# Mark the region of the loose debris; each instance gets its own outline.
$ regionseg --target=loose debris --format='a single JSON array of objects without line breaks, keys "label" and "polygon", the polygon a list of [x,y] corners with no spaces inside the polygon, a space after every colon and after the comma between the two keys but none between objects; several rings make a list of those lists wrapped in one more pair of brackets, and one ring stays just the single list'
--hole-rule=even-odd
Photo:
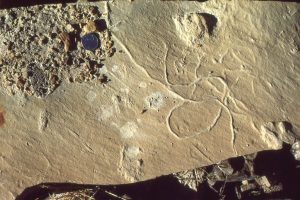
[{"label": "loose debris", "polygon": [[50,196],[44,200],[95,200],[94,196],[95,192],[93,190],[87,189],[86,190],[82,190],[73,192],[69,192],[57,194],[50,194]]},{"label": "loose debris", "polygon": [[[75,82],[80,83],[90,81],[98,81],[103,82],[103,76],[108,76],[101,72],[102,62],[108,57],[112,56],[115,51],[109,30],[107,29],[106,22],[103,18],[98,6],[76,5],[58,5],[44,5],[29,7],[14,8],[0,11],[0,21],[1,25],[0,30],[0,87],[4,88],[7,93],[11,95],[18,93],[23,93],[30,96],[45,97],[51,93],[63,82]],[[101,40],[93,52],[84,49],[80,38],[90,31]]]},{"label": "loose debris", "polygon": [[269,179],[265,176],[261,176],[249,181],[250,180],[244,180],[240,186],[235,187],[235,189],[236,195],[238,199],[242,199],[245,195],[246,194],[249,196],[253,196],[253,197],[257,196],[261,196],[263,194],[269,194],[282,191],[283,190],[282,185],[283,184],[270,183]]},{"label": "loose debris", "polygon": [[180,183],[195,191],[197,191],[200,184],[202,184],[205,180],[206,171],[200,168],[198,168],[196,169],[183,171],[175,174],[174,175],[178,180]]},{"label": "loose debris", "polygon": [[291,148],[291,152],[295,159],[299,161],[300,161],[300,141],[298,141],[294,143]]},{"label": "loose debris", "polygon": [[[284,158],[278,154],[277,163],[273,160],[269,161],[265,158],[261,158],[260,153],[226,160],[211,166],[199,168],[187,171],[176,173],[174,175],[180,183],[189,188],[198,192],[203,193],[203,185],[207,185],[214,194],[216,199],[253,199],[265,196],[271,197],[277,194],[284,193],[284,183],[282,181],[281,173],[291,173],[289,172],[282,172],[272,165],[277,164],[278,166],[283,165],[289,165],[300,158],[300,154],[299,141],[290,146],[285,143],[284,145],[284,149],[280,151],[286,151],[285,156],[288,158]],[[298,170],[298,177],[300,174],[300,163],[294,167],[288,166],[293,170]],[[268,166],[271,170],[264,173],[260,172],[262,167]],[[299,179],[295,186],[296,188],[300,187]],[[295,160],[291,159],[291,153]],[[262,162],[268,162],[266,163],[260,163]],[[291,184],[294,184],[292,180]],[[283,160],[288,160],[288,162]]]},{"label": "loose debris", "polygon": [[86,189],[77,191],[69,192],[65,192],[57,194],[52,194],[47,198],[44,200],[94,200],[99,199],[95,196],[99,196],[99,193],[102,193],[106,195],[107,197],[108,198],[112,200],[130,200],[130,198],[125,196],[123,197],[117,195],[107,190],[104,190],[99,187],[94,188],[96,189]]}]

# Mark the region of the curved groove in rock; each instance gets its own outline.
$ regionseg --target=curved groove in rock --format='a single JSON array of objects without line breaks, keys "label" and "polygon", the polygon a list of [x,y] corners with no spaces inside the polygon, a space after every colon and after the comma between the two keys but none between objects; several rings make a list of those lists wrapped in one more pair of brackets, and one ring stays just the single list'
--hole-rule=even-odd
[{"label": "curved groove in rock", "polygon": [[[186,102],[174,108],[173,109],[167,119],[169,128],[176,137],[181,138],[191,138],[203,133],[210,132],[216,125],[221,116],[222,110],[221,106],[214,101],[210,100],[210,101],[197,102],[197,103]],[[199,117],[191,117],[195,115]]]}]

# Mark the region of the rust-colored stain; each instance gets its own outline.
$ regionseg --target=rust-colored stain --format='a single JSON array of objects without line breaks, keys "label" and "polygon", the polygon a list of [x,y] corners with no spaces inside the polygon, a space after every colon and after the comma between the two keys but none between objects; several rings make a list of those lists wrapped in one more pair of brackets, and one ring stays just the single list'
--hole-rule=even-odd
[{"label": "rust-colored stain", "polygon": [[5,114],[4,110],[0,105],[0,128],[3,127],[3,126],[5,122],[4,114]]}]

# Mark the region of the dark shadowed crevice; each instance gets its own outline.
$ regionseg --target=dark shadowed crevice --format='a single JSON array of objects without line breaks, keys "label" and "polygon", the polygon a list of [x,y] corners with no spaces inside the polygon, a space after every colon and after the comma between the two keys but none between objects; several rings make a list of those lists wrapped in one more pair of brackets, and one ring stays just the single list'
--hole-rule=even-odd
[{"label": "dark shadowed crevice", "polygon": [[216,28],[218,21],[218,19],[214,15],[206,13],[198,13],[205,19],[206,23],[206,27],[207,25],[209,35],[212,35],[214,31],[215,27]]}]

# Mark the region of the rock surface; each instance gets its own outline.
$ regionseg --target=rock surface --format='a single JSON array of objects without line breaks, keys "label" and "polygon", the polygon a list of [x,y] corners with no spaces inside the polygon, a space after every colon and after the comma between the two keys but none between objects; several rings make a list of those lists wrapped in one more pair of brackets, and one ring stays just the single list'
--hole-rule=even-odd
[{"label": "rock surface", "polygon": [[[213,0],[205,2],[174,2],[149,0],[145,1],[116,1],[95,3],[92,8],[102,14],[92,19],[88,14],[90,5],[40,6],[0,11],[1,21],[5,25],[0,28],[0,46],[1,50],[0,77],[0,189],[1,199],[14,199],[16,195],[29,186],[43,182],[70,182],[100,184],[127,183],[149,179],[162,175],[211,164],[232,157],[269,149],[279,149],[283,140],[289,140],[289,134],[298,135],[300,128],[299,106],[300,92],[299,11],[300,5],[296,3],[232,1]],[[65,44],[58,39],[49,37],[55,28],[66,27],[55,32],[75,33],[80,36],[85,24],[100,19],[106,20],[106,42],[100,41],[105,54],[84,50],[79,42],[75,43],[77,48],[65,52]],[[23,69],[32,69],[29,79],[22,81],[30,90],[19,88],[17,83]],[[50,22],[53,26],[45,26],[53,15],[41,19],[46,11],[61,16]],[[85,62],[88,70],[79,81],[68,81],[86,67]],[[57,83],[53,88],[50,82],[51,70],[56,69]],[[69,26],[72,8],[78,17],[74,23],[81,26]],[[38,14],[25,18],[17,17],[34,9],[39,10]],[[99,76],[90,76],[90,66],[99,66]],[[58,49],[58,53],[44,56],[51,45]],[[61,62],[66,55],[76,61],[70,65]],[[50,64],[57,60],[57,66],[49,65],[49,72],[43,67],[44,59]],[[40,39],[33,43],[25,43],[31,38],[30,31]],[[103,29],[96,33],[102,38]],[[29,31],[23,30],[22,27],[29,27]]]}]

